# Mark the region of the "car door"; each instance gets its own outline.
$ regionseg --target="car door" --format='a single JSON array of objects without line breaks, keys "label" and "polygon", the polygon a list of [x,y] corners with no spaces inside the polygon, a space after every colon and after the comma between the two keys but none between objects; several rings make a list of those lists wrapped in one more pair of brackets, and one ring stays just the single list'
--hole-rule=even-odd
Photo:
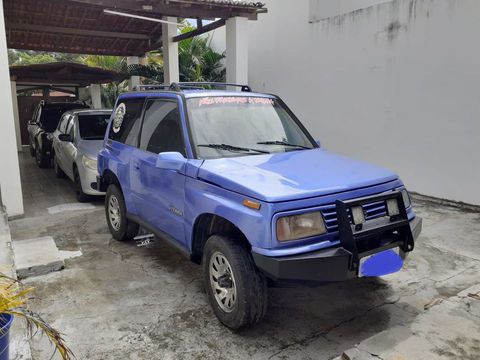
[{"label": "car door", "polygon": [[68,120],[67,126],[65,132],[66,134],[70,135],[71,142],[66,141],[62,142],[62,168],[67,176],[74,181],[73,164],[77,150],[76,146],[75,125],[75,116],[71,115]]},{"label": "car door", "polygon": [[67,125],[70,118],[70,113],[65,113],[62,117],[56,130],[53,134],[53,146],[55,154],[56,160],[60,168],[65,172],[63,159],[64,155],[64,142],[58,139],[60,134],[65,134]]},{"label": "car door", "polygon": [[184,196],[185,176],[183,172],[156,168],[157,155],[162,152],[178,152],[186,156],[185,144],[181,126],[181,116],[178,104],[178,99],[172,98],[157,98],[146,102],[138,149],[134,153],[131,170],[136,178],[132,182],[132,191],[135,199],[137,211],[141,219],[153,227],[166,233],[178,241],[181,245],[185,245],[184,220]]}]

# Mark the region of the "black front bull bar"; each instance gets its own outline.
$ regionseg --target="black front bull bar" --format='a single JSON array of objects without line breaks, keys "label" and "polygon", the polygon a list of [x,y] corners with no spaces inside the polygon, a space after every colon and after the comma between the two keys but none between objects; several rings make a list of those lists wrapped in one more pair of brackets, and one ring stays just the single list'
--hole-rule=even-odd
[{"label": "black front bull bar", "polygon": [[[253,259],[257,267],[270,278],[277,280],[336,281],[340,281],[357,277],[361,258],[382,251],[399,247],[401,257],[405,258],[407,253],[413,250],[415,239],[419,236],[422,226],[422,219],[417,216],[409,222],[407,213],[401,192],[393,191],[388,193],[349,200],[336,200],[336,208],[339,233],[340,246],[296,255],[272,257],[252,252]],[[384,202],[387,215],[368,220],[360,226],[352,223],[352,207]],[[393,216],[389,216],[386,202],[391,199],[397,199],[399,213]]]},{"label": "black front bull bar", "polygon": [[[412,251],[414,248],[414,240],[402,194],[399,190],[388,193],[349,200],[337,200],[336,205],[339,233],[339,237],[341,245],[344,249],[351,253],[351,260],[349,266],[350,270],[354,271],[358,269],[359,263],[361,258],[370,254],[398,246],[405,253]],[[352,208],[373,202],[384,202],[387,215],[376,219],[368,220],[362,224],[353,224],[353,219]],[[380,235],[390,240],[372,248],[367,245],[360,247],[362,240],[366,240]],[[387,200],[396,200],[398,208],[398,214],[392,215],[388,215]]]}]

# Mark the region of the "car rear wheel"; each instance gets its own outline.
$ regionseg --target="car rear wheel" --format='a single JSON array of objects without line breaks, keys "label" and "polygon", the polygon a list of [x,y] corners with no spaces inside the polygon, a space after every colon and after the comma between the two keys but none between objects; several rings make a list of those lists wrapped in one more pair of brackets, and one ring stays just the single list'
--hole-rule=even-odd
[{"label": "car rear wheel", "polygon": [[43,168],[47,168],[50,162],[47,156],[37,144],[35,151],[35,157],[38,167]]},{"label": "car rear wheel", "polygon": [[105,200],[105,206],[106,218],[109,229],[114,239],[121,241],[125,241],[132,240],[138,233],[139,225],[127,219],[126,212],[126,207],[122,191],[116,185],[112,184],[107,189]]},{"label": "car rear wheel", "polygon": [[89,195],[84,193],[83,190],[82,186],[81,179],[78,173],[78,170],[74,169],[74,181],[75,187],[76,197],[79,202],[87,202],[91,199]]},{"label": "car rear wheel", "polygon": [[202,262],[203,266],[205,286],[210,303],[217,317],[223,324],[232,329],[237,329],[254,325],[262,320],[267,310],[267,281],[264,275],[259,272],[255,265],[248,249],[240,243],[239,239],[228,238],[223,236],[213,235],[207,241],[205,245]]},{"label": "car rear wheel", "polygon": [[53,165],[55,174],[57,178],[62,178],[66,175],[65,174],[61,168],[59,167],[57,157],[56,159],[56,155],[54,152],[53,159]]}]

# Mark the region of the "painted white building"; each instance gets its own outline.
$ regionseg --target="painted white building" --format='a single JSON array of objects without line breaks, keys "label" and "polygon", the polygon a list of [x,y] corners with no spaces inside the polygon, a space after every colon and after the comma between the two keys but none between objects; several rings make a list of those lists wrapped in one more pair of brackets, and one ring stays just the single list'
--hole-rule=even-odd
[{"label": "painted white building", "polygon": [[399,173],[409,189],[427,195],[480,205],[480,11],[480,0],[302,0],[290,1],[266,0],[269,13],[249,24],[249,82],[254,89],[279,94],[326,149],[349,155],[387,167]]}]

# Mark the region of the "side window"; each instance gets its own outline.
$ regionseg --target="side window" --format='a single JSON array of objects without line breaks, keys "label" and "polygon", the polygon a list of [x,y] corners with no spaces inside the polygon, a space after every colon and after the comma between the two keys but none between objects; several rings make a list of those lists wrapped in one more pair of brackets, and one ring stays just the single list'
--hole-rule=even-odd
[{"label": "side window", "polygon": [[166,100],[152,100],[147,102],[144,119],[141,132],[140,143],[140,149],[155,153],[166,152],[170,151],[175,152],[179,152],[186,156],[185,146],[182,134],[180,117],[177,102]]},{"label": "side window", "polygon": [[141,116],[144,102],[144,98],[132,98],[130,99],[119,100],[117,105],[113,113],[112,123],[110,128],[108,138],[118,142],[133,146],[137,146],[138,134],[141,123]]}]

